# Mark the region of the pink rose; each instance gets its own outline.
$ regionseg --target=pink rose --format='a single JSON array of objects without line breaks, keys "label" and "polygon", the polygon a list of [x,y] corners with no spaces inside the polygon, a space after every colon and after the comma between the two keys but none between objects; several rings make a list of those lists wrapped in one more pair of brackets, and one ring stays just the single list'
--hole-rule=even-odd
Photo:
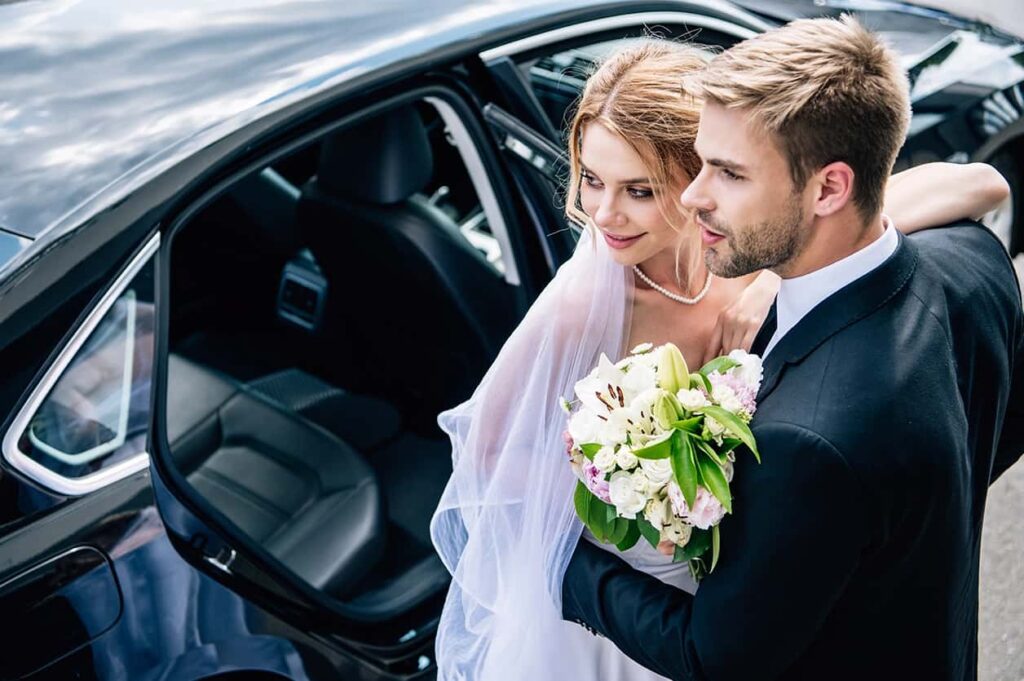
[{"label": "pink rose", "polygon": [[566,454],[570,455],[575,444],[573,439],[571,435],[568,430],[563,432],[563,439],[565,443],[566,447]]},{"label": "pink rose", "polygon": [[598,468],[592,461],[587,460],[583,465],[584,482],[587,488],[596,496],[604,502],[610,504],[611,500],[608,481],[604,479],[605,473]]},{"label": "pink rose", "polygon": [[702,530],[706,530],[719,523],[725,514],[725,509],[716,497],[703,487],[698,486],[693,509],[689,508],[678,485],[673,482],[667,485],[667,491],[674,514],[678,516],[690,524]]}]

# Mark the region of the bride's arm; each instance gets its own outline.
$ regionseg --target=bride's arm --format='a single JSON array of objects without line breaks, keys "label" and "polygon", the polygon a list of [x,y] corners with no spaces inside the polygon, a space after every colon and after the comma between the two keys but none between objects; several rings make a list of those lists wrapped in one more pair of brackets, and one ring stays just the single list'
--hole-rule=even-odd
[{"label": "bride's arm", "polygon": [[919,165],[891,176],[886,188],[883,211],[903,233],[908,233],[962,219],[976,219],[993,209],[1008,196],[1010,189],[1002,175],[990,165],[982,163],[958,164],[937,162]]}]

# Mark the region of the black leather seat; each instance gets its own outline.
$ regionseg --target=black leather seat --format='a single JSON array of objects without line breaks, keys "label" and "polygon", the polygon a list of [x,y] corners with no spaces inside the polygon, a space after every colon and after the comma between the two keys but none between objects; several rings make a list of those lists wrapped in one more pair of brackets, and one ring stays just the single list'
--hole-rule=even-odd
[{"label": "black leather seat", "polygon": [[369,619],[394,619],[442,596],[451,577],[430,546],[427,523],[450,471],[450,451],[447,441],[423,438],[404,431],[398,412],[385,401],[346,392],[296,368],[286,369],[243,383],[221,372],[175,353],[169,357],[168,424],[172,454],[180,469],[200,494],[252,539],[317,588],[358,606]]},{"label": "black leather seat", "polygon": [[428,133],[418,112],[408,105],[334,134],[323,143],[317,175],[303,188],[297,218],[304,242],[309,246],[330,284],[327,315],[347,344],[358,349],[362,374],[353,378],[360,392],[372,391],[398,403],[404,413],[433,415],[467,397],[486,370],[514,323],[514,304],[511,288],[479,252],[467,242],[452,219],[418,195],[430,181],[435,167]]},{"label": "black leather seat", "polygon": [[168,432],[172,453],[183,474],[204,498],[233,522],[250,538],[315,587],[343,597],[368,574],[381,557],[385,532],[382,498],[375,474],[362,457],[345,442],[259,394],[214,371],[172,354],[169,359]]}]

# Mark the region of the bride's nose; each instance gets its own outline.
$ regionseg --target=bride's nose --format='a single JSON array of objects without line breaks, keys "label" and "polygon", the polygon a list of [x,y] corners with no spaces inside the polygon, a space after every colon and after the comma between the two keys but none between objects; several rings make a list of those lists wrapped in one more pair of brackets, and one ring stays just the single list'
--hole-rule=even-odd
[{"label": "bride's nose", "polygon": [[610,228],[624,226],[626,223],[626,218],[618,208],[614,200],[611,196],[612,192],[604,192],[602,199],[598,205],[593,217],[595,225],[601,228]]}]

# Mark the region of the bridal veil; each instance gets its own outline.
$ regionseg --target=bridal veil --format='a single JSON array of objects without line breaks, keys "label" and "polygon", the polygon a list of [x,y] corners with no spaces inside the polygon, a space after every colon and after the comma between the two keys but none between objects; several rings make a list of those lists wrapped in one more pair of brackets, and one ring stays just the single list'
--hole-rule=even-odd
[{"label": "bridal veil", "polygon": [[633,283],[631,271],[614,262],[604,241],[584,232],[571,258],[559,270],[506,343],[469,400],[439,416],[439,423],[452,440],[453,472],[431,522],[431,540],[453,578],[439,625],[436,645],[439,681],[495,681],[531,678],[553,679],[581,670],[584,661],[565,648],[560,594],[563,575],[583,527],[575,517],[572,500],[575,479],[568,461],[564,436],[567,416],[560,406],[563,399],[573,400],[573,385],[596,365],[601,352],[616,360],[626,352]]}]

